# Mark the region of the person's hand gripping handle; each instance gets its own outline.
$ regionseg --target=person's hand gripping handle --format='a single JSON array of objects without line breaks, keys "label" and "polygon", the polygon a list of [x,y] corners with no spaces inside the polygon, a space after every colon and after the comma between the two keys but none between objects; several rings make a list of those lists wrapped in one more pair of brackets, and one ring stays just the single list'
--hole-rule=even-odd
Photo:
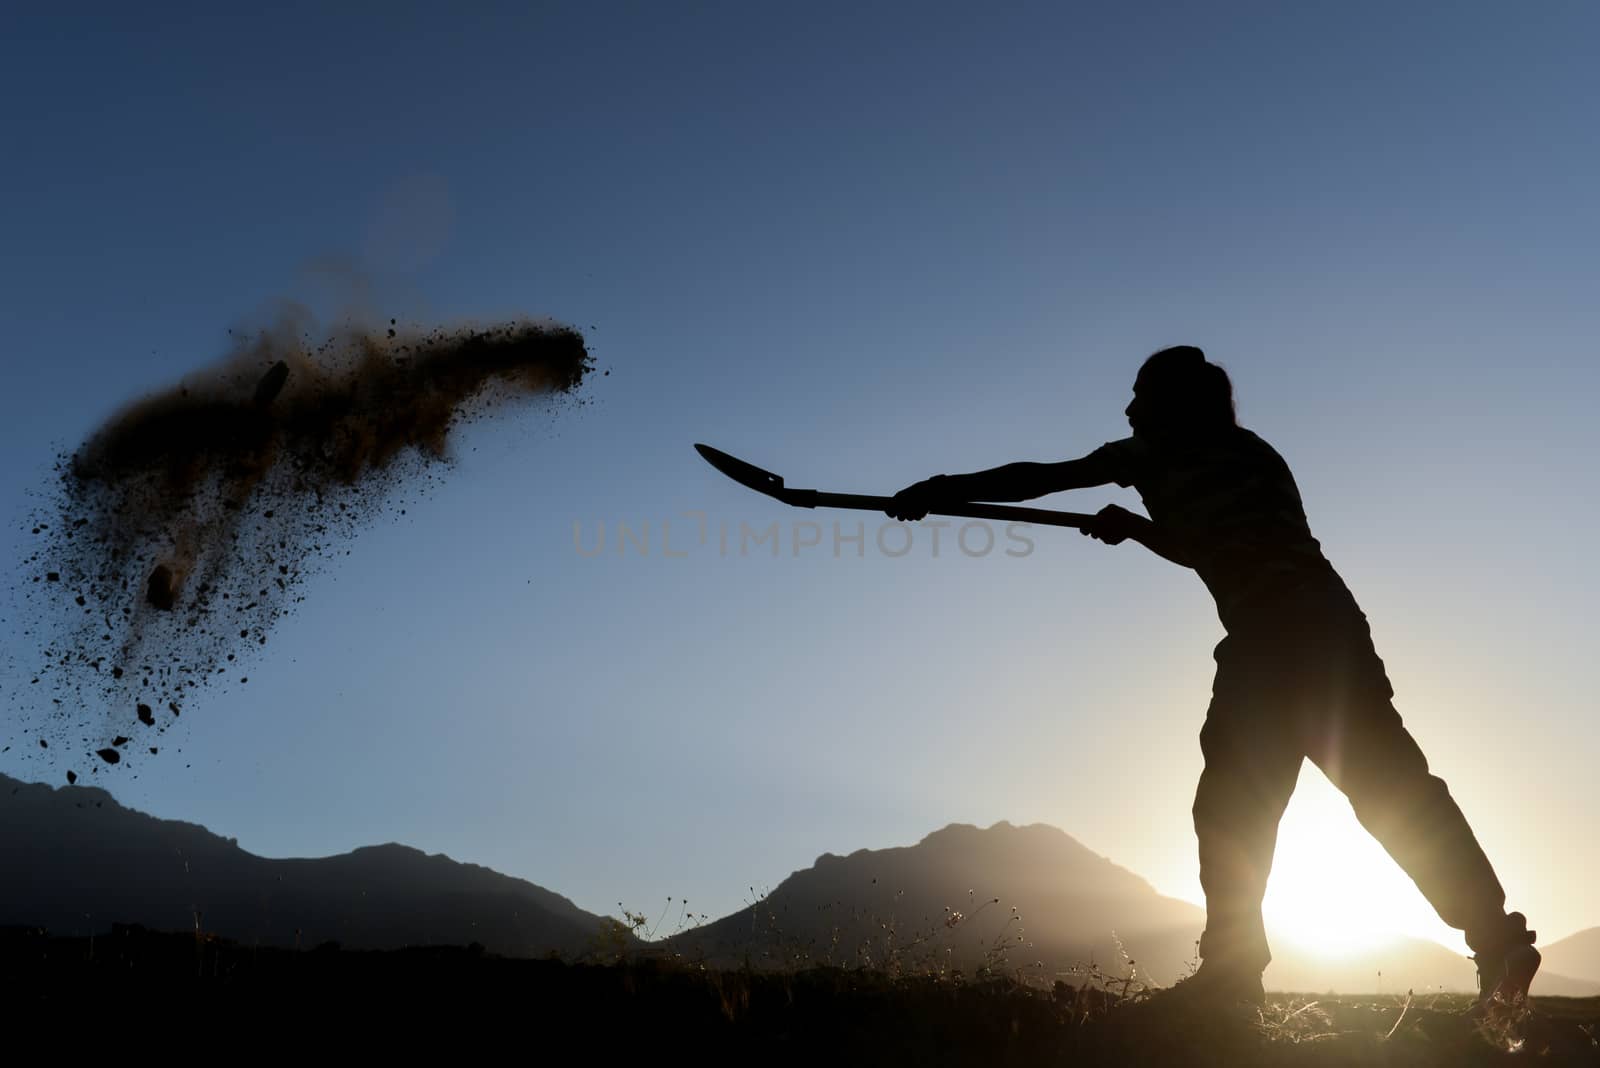
[{"label": "person's hand gripping handle", "polygon": [[1091,520],[1080,527],[1081,533],[1111,545],[1117,545],[1140,532],[1150,521],[1144,517],[1112,503],[1100,510]]},{"label": "person's hand gripping handle", "polygon": [[949,476],[941,474],[910,485],[896,493],[885,510],[886,515],[899,521],[919,521],[939,506],[958,503],[946,487],[950,480]]}]

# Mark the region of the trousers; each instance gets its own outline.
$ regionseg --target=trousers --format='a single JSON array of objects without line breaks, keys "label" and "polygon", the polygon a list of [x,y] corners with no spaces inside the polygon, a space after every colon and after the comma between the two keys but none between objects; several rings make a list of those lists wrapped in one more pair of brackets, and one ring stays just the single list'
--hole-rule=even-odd
[{"label": "trousers", "polygon": [[1271,957],[1260,912],[1281,819],[1305,759],[1311,759],[1348,798],[1357,818],[1415,883],[1446,924],[1464,931],[1469,946],[1480,953],[1505,936],[1505,891],[1445,782],[1430,773],[1427,761],[1393,705],[1393,689],[1373,645],[1367,618],[1348,594],[1322,592],[1283,599],[1257,618],[1232,627],[1214,652],[1217,666],[1212,698],[1200,738],[1205,763],[1192,808],[1208,919],[1199,954],[1250,969],[1264,969]]}]

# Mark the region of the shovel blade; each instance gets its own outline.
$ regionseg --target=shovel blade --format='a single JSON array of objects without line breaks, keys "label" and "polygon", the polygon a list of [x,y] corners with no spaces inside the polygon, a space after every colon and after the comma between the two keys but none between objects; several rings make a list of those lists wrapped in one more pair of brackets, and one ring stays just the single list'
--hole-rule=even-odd
[{"label": "shovel blade", "polygon": [[732,456],[708,445],[696,443],[694,447],[706,461],[726,476],[752,489],[770,496],[778,496],[785,489],[782,477]]}]

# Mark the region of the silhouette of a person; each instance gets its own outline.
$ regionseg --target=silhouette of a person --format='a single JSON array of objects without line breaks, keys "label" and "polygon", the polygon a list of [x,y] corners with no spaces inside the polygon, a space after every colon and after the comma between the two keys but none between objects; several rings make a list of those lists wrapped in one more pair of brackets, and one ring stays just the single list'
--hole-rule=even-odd
[{"label": "silhouette of a person", "polygon": [[1365,616],[1311,534],[1292,472],[1271,445],[1236,423],[1231,381],[1197,347],[1181,346],[1158,351],[1141,366],[1126,413],[1133,435],[1060,463],[1016,463],[967,475],[934,477],[901,490],[886,511],[893,519],[918,520],[944,503],[1020,501],[1063,490],[1113,484],[1138,490],[1149,518],[1111,504],[1082,531],[1112,546],[1129,539],[1200,575],[1214,597],[1226,634],[1216,648],[1214,692],[1200,737],[1205,763],[1193,807],[1207,917],[1199,970],[1173,992],[1222,1001],[1263,1001],[1261,973],[1271,959],[1260,912],[1280,821],[1306,757],[1347,795],[1359,820],[1405,870],[1447,924],[1463,931],[1479,968],[1479,1011],[1495,997],[1524,996],[1541,959],[1521,913],[1505,913],[1505,892],[1460,810],[1402,722]]}]

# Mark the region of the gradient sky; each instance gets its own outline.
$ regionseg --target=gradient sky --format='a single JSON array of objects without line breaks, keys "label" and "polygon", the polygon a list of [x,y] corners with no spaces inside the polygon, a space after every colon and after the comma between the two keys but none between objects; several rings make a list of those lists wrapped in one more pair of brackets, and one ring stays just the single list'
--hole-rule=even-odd
[{"label": "gradient sky", "polygon": [[[1029,556],[933,554],[927,528],[898,559],[872,544],[881,516],[787,511],[715,474],[689,447],[705,440],[811,487],[885,493],[928,474],[1075,456],[1118,436],[1137,362],[1165,344],[1198,343],[1235,375],[1241,420],[1277,446],[1296,472],[1314,530],[1368,612],[1407,722],[1471,819],[1512,896],[1548,940],[1600,922],[1593,650],[1597,346],[1595,45],[1600,10],[1588,3],[862,5],[857,4],[505,5],[277,6],[263,15],[220,14],[210,6],[9,19],[0,44],[0,328],[10,386],[0,394],[6,558],[21,558],[29,498],[54,459],[125,402],[223,354],[229,328],[270,322],[277,301],[423,323],[547,314],[585,329],[602,368],[590,408],[470,428],[448,480],[354,541],[250,666],[251,683],[198,702],[161,756],[94,776],[130,806],[207,825],[265,856],[318,855],[394,839],[532,879],[595,911],[656,910],[669,894],[718,916],[825,852],[908,844],[948,822],[1051,822],[1175,895],[1200,900],[1189,815],[1218,623],[1201,582],[1145,552],[1039,529]],[[1448,936],[1314,770],[1288,814],[1271,907],[1281,919],[1335,879],[1351,883],[1348,924],[1385,908],[1396,929]],[[7,613],[3,772],[60,783],[66,767],[36,757],[23,708],[31,652]],[[715,529],[811,519],[825,524],[821,548],[719,556]],[[648,521],[651,555],[581,557],[573,532]],[[865,519],[866,556],[832,555],[830,523]],[[1137,498],[1112,486],[1044,501],[1080,511]],[[706,512],[713,537],[698,546],[689,510]],[[664,519],[683,558],[660,554]]]}]

